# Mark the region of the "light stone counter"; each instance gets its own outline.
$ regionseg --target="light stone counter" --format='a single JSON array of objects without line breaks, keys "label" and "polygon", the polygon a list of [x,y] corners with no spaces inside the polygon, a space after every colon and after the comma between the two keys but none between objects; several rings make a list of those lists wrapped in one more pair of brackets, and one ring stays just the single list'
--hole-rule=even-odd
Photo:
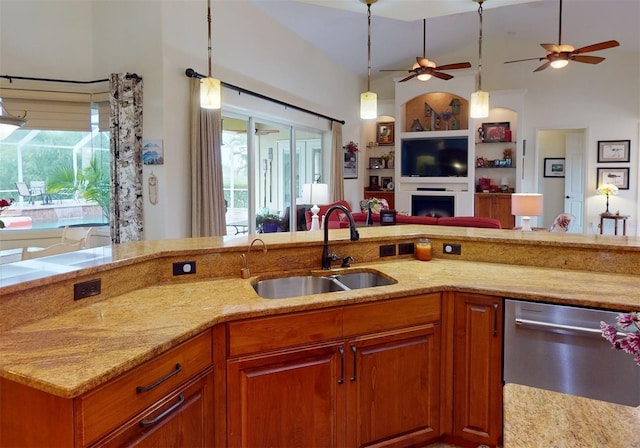
[{"label": "light stone counter", "polygon": [[640,407],[636,408],[565,394],[514,384],[506,384],[503,389],[504,399],[504,448],[522,448],[545,447],[568,448],[640,448]]}]

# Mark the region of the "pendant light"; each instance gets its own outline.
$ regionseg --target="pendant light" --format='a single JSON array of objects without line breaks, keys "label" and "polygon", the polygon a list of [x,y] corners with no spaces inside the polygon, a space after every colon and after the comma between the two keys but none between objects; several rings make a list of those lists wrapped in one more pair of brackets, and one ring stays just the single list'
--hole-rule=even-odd
[{"label": "pendant light", "polygon": [[[16,117],[8,113],[8,112],[4,107],[0,98],[0,141],[7,137],[15,130],[25,125],[27,121],[22,117]],[[26,116],[26,112],[24,115]]]},{"label": "pendant light", "polygon": [[476,91],[471,94],[470,107],[470,118],[486,118],[489,114],[489,93],[482,90],[482,81],[481,77],[482,63],[482,40],[483,10],[482,5],[485,0],[472,0],[475,2],[479,3],[478,11],[479,17],[479,61],[478,72],[476,80]]},{"label": "pendant light", "polygon": [[361,94],[360,109],[360,113],[361,119],[373,119],[377,118],[377,94],[371,91],[370,85],[371,63],[371,12],[370,8],[372,4],[377,2],[377,0],[361,0],[367,4],[368,32],[368,66],[367,87],[367,91]]},{"label": "pendant light", "polygon": [[211,0],[208,0],[207,18],[208,22],[208,77],[200,79],[200,104],[202,108],[209,109],[221,109],[221,83],[219,79],[213,78],[211,74],[212,70],[212,60],[211,55],[212,51],[211,40]]}]

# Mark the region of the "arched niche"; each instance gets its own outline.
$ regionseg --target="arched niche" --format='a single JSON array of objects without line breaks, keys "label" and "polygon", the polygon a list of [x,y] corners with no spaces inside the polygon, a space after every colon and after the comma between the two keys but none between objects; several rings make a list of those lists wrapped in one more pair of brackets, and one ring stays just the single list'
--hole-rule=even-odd
[{"label": "arched niche", "polygon": [[468,129],[468,101],[463,97],[447,92],[430,92],[413,98],[405,104],[404,128],[402,132],[431,131],[456,130],[464,130]]}]

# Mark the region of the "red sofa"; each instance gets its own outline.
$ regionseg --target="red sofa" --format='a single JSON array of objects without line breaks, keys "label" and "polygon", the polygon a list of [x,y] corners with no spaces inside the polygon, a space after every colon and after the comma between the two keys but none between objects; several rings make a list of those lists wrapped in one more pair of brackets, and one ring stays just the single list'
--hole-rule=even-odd
[{"label": "red sofa", "polygon": [[[500,229],[501,225],[498,219],[483,217],[466,216],[448,217],[415,216],[396,214],[396,224],[446,225],[451,226]],[[329,221],[329,228],[343,228],[348,227],[348,222],[344,214],[339,211],[332,212]],[[350,212],[351,210],[350,204],[345,200],[326,205],[319,206],[320,210],[318,216],[323,217],[327,210],[332,206],[337,204],[345,206]],[[352,216],[356,222],[365,222],[366,218],[366,214],[362,212],[352,212]],[[311,212],[307,211],[305,215],[307,223],[307,229],[311,228]],[[379,213],[373,213],[373,218],[374,222],[380,222],[380,217]]]}]

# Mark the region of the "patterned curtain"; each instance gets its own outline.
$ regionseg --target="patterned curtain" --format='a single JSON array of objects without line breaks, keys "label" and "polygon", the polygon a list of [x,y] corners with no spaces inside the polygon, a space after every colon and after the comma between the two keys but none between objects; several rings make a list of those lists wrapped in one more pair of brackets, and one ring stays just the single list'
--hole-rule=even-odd
[{"label": "patterned curtain", "polygon": [[342,124],[333,120],[332,125],[332,157],[331,161],[332,165],[331,188],[330,194],[333,202],[339,201],[344,199],[344,191],[343,170],[344,160],[342,140]]},{"label": "patterned curtain", "polygon": [[142,165],[142,104],[143,98],[142,91],[143,87],[142,78],[134,74],[124,73],[110,74],[110,130],[111,134],[110,151],[111,173],[110,230],[112,242],[118,243],[141,240],[144,238],[143,226]]}]

